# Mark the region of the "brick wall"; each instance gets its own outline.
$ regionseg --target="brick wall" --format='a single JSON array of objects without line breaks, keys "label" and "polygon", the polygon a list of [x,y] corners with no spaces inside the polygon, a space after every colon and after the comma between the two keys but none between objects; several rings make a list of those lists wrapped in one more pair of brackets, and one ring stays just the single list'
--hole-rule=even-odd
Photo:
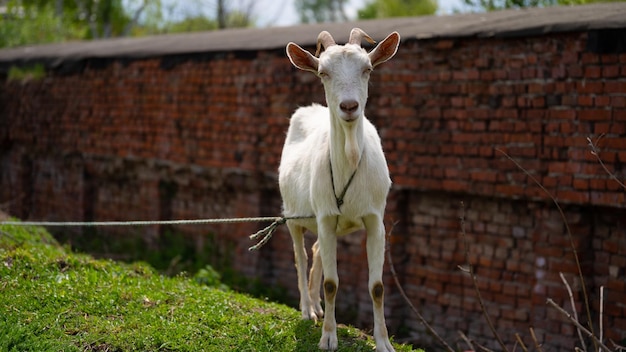
[{"label": "brick wall", "polygon": [[[470,262],[474,265],[488,311],[507,344],[513,346],[516,331],[531,346],[528,328],[532,326],[546,349],[571,351],[577,340],[574,329],[544,303],[548,297],[569,309],[568,294],[558,275],[561,271],[573,287],[579,314],[583,315],[581,286],[563,221],[551,199],[497,149],[507,152],[559,200],[571,230],[590,297],[593,318],[597,323],[599,286],[606,286],[605,336],[616,341],[626,339],[626,251],[624,190],[606,173],[591,154],[586,137],[599,138],[600,158],[622,180],[626,153],[626,53],[596,53],[586,31],[511,38],[449,38],[404,41],[396,57],[373,73],[367,114],[380,131],[394,183],[388,202],[386,224],[397,221],[390,242],[399,278],[412,301],[450,343],[459,343],[458,329],[485,346],[497,348],[483,319],[469,277],[457,268],[466,261],[459,217],[464,215]],[[275,175],[290,113],[299,106],[324,101],[323,89],[314,76],[293,69],[281,49],[162,57],[131,60],[87,60],[74,71],[54,72],[39,81],[3,83],[0,87],[0,205],[21,218],[56,220],[111,220],[275,216],[281,211]],[[250,253],[248,235],[260,229],[262,223],[212,226],[184,226],[176,229],[197,236],[199,244],[207,232],[215,233],[223,245],[232,248],[235,268],[268,284],[286,287],[292,297],[298,296],[289,235],[282,228],[261,252]],[[340,239],[338,320],[371,327],[371,305],[366,286],[365,236],[355,235]],[[392,331],[422,345],[434,343],[398,294],[388,270],[386,274],[387,317]],[[149,240],[158,238],[162,228],[132,229]]]}]

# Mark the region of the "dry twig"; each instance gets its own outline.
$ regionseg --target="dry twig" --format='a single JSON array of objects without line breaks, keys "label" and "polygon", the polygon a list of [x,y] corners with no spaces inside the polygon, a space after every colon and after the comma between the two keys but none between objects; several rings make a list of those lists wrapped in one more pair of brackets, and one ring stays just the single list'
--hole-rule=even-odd
[{"label": "dry twig", "polygon": [[597,147],[597,145],[600,140],[604,135],[604,133],[597,138],[595,144],[590,137],[586,137],[589,145],[591,149],[591,154],[594,155],[601,166],[609,176],[619,184],[622,188],[626,189],[626,185],[617,178],[615,174],[608,169],[601,159],[599,155],[599,151]]},{"label": "dry twig", "polygon": [[529,330],[534,343],[536,348],[538,352],[543,352],[541,345],[538,341],[535,333],[533,328],[531,327],[530,326]]},{"label": "dry twig", "polygon": [[465,229],[465,209],[464,204],[465,203],[461,202],[461,207],[462,213],[460,218],[461,226],[461,233],[463,237],[465,246],[465,255],[467,268],[460,267],[461,270],[468,273],[471,276],[473,284],[483,315],[485,318],[489,327],[493,334],[503,351],[508,351],[508,349],[502,340],[495,328],[488,314],[480,291],[478,285],[476,276],[473,268],[469,260],[469,246]]},{"label": "dry twig", "polygon": [[528,350],[524,343],[523,342],[519,334],[517,333],[515,333],[515,337],[518,343],[523,351],[524,352],[528,352]]},{"label": "dry twig", "polygon": [[619,351],[626,351],[626,346],[624,346],[617,344],[612,340],[610,338],[610,341],[614,348],[616,352]]},{"label": "dry twig", "polygon": [[[389,246],[389,240],[387,240],[386,250],[387,258],[392,275],[395,283],[401,295],[405,301],[411,309],[416,315],[420,321],[428,330],[448,352],[453,352],[455,351],[430,325],[415,307],[411,302],[405,292],[400,283],[392,260],[391,253]],[[389,239],[394,228],[397,223],[393,223],[387,235],[387,239]]]},{"label": "dry twig", "polygon": [[[581,282],[581,286],[587,315],[587,322],[591,331],[593,336],[594,334],[591,311],[590,305],[582,269],[572,234],[564,212],[557,200],[555,196],[550,193],[537,179],[514,159],[505,152],[497,148],[495,149],[512,162],[534,182],[552,201],[555,205],[562,219],[566,229],[566,232],[569,238],[576,265]],[[597,340],[594,335],[594,340],[595,350],[599,349],[595,341]]]},{"label": "dry twig", "polygon": [[480,350],[484,352],[496,352],[488,348],[477,343],[476,344],[476,345],[479,349]]},{"label": "dry twig", "polygon": [[[578,319],[573,293],[569,284],[565,278],[562,272],[559,272],[560,277],[566,287],[567,290],[569,295],[571,305],[574,318],[578,321]],[[579,328],[578,330],[577,328],[577,333],[578,333],[582,348],[583,347],[584,349],[585,343],[582,334],[582,333]]]},{"label": "dry twig", "polygon": [[552,299],[548,298],[547,300],[547,304],[553,307],[562,314],[566,317],[579,329],[594,341],[597,346],[602,350],[609,352],[611,352],[611,350],[601,342],[598,339],[593,332],[587,329],[581,324],[570,314],[553,301]]},{"label": "dry twig", "polygon": [[603,343],[603,322],[604,302],[604,286],[600,286],[600,307],[599,322],[599,326],[600,334],[599,339],[600,343]]},{"label": "dry twig", "polygon": [[459,334],[461,338],[468,346],[469,350],[474,351],[476,350],[471,341],[462,331],[458,331]]}]

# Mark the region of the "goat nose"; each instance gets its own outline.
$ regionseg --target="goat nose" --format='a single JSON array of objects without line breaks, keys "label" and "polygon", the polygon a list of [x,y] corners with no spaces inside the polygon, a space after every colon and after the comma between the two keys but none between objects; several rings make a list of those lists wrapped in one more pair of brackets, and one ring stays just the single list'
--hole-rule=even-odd
[{"label": "goat nose", "polygon": [[348,100],[340,103],[340,108],[343,112],[348,113],[354,113],[358,108],[359,104],[357,101],[353,100]]}]

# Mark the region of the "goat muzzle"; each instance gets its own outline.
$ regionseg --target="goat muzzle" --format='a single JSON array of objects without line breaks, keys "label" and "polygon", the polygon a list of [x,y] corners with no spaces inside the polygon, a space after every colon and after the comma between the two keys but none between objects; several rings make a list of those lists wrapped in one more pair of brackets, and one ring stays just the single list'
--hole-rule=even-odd
[{"label": "goat muzzle", "polygon": [[349,114],[353,114],[358,109],[359,105],[359,103],[355,100],[348,100],[340,103],[340,108],[344,113]]}]

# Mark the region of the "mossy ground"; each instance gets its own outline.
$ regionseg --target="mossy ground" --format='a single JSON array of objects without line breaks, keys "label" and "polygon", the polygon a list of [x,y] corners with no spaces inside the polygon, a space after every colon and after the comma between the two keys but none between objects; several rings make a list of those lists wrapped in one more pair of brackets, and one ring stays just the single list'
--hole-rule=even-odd
[{"label": "mossy ground", "polygon": [[[289,307],[234,292],[223,285],[207,286],[204,281],[184,276],[168,277],[160,274],[149,265],[139,262],[130,264],[97,259],[87,255],[74,253],[58,244],[43,228],[0,225],[0,351],[316,351],[321,331],[320,324],[301,320],[299,312]],[[341,326],[338,332],[340,338],[339,351],[370,351],[375,347],[372,339],[355,328]],[[396,345],[397,351],[412,351],[410,346]]]}]

